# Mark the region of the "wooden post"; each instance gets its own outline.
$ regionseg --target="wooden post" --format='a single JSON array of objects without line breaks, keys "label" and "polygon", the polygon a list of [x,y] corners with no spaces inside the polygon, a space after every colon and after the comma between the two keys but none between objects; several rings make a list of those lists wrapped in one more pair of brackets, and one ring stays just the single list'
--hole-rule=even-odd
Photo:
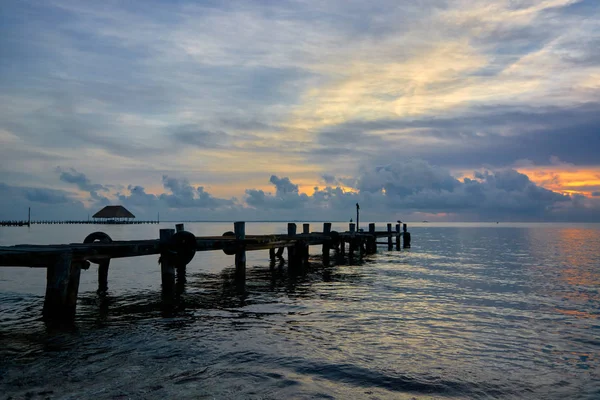
[{"label": "wooden post", "polygon": [[409,232],[407,232],[407,224],[403,224],[403,248],[410,248],[411,246],[411,237]]},{"label": "wooden post", "polygon": [[106,260],[103,260],[98,263],[98,285],[97,294],[102,295],[106,294],[108,290],[108,274],[110,262],[110,259]]},{"label": "wooden post", "polygon": [[[295,268],[297,263],[296,260],[297,257],[296,252],[296,247],[295,245],[291,245],[287,247],[288,251],[288,267],[289,269],[293,269]],[[288,223],[288,236],[291,237],[296,235],[296,228],[297,228],[295,223]]]},{"label": "wooden post", "polygon": [[69,289],[71,289],[71,294],[75,293],[75,304],[79,280],[79,276],[75,276],[70,288],[70,284],[72,257],[72,253],[69,251],[58,255],[47,268],[47,278],[45,298],[43,310],[43,317],[48,322],[56,322],[69,320],[74,317],[75,305],[72,301],[72,296],[69,296]]},{"label": "wooden post", "polygon": [[[186,265],[184,264],[182,265],[175,265],[177,274],[178,291],[183,291],[184,287],[184,285],[186,282]],[[182,232],[185,230],[183,222],[178,224],[176,224],[176,232]]]},{"label": "wooden post", "polygon": [[309,234],[310,232],[310,224],[308,223],[304,223],[303,226],[303,234]]},{"label": "wooden post", "polygon": [[388,242],[388,251],[391,251],[393,248],[392,235],[392,224],[390,223],[387,224],[387,228],[388,238],[387,236]]},{"label": "wooden post", "polygon": [[163,293],[172,293],[175,285],[175,269],[173,264],[170,259],[169,255],[168,245],[171,237],[174,235],[175,231],[174,229],[160,229],[160,243],[162,250],[160,258],[161,270],[161,277]]},{"label": "wooden post", "polygon": [[[328,242],[324,242],[322,246],[322,252],[323,264],[327,266],[328,264],[329,266],[330,258],[330,243]],[[331,231],[331,223],[324,223],[323,226],[323,234],[325,235],[329,235]]]},{"label": "wooden post", "polygon": [[376,246],[375,227],[375,223],[369,223],[369,233],[371,236],[367,239],[366,252],[369,253],[375,253],[376,251]]},{"label": "wooden post", "polygon": [[29,207],[28,210],[28,227],[30,227],[31,223],[31,207]]},{"label": "wooden post", "polygon": [[400,228],[400,224],[396,224],[396,250],[400,250],[400,235],[401,237]]},{"label": "wooden post", "polygon": [[236,241],[241,241],[236,243],[235,264],[235,279],[239,285],[245,286],[246,272],[246,253],[245,246],[240,242],[245,240],[245,222],[239,221],[234,223],[234,230]]},{"label": "wooden post", "polygon": [[351,233],[355,233],[355,231],[356,225],[353,223],[349,223],[349,232]]},{"label": "wooden post", "polygon": [[279,259],[283,259],[283,255],[285,248],[286,247],[281,247],[277,249],[276,253],[276,257],[281,258]]}]

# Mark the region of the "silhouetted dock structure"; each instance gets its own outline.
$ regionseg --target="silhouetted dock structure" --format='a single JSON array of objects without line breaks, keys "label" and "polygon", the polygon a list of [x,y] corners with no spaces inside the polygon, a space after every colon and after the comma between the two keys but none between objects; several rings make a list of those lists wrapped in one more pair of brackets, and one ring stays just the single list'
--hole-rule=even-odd
[{"label": "silhouetted dock structure", "polygon": [[149,224],[158,224],[159,220],[49,220],[13,221],[7,220],[9,221],[0,221],[0,226],[20,226],[43,225],[55,224],[59,225],[70,224],[78,224],[101,225],[126,225]]},{"label": "silhouetted dock structure", "polygon": [[155,224],[159,223],[159,219],[155,220],[135,220],[135,216],[128,210],[124,207],[119,205],[114,205],[112,206],[106,206],[92,216],[92,219],[84,220],[31,220],[31,207],[28,211],[28,220],[12,220],[0,221],[0,226],[25,226],[29,227],[34,224],[103,224],[117,225],[150,224]]},{"label": "silhouetted dock structure", "polygon": [[[246,251],[268,250],[271,260],[284,260],[284,252],[287,248],[287,263],[289,273],[302,272],[309,262],[309,246],[321,246],[323,265],[329,265],[332,250],[338,259],[361,257],[365,254],[376,253],[378,244],[386,244],[388,250],[400,250],[402,238],[404,248],[410,248],[410,235],[405,224],[396,224],[394,230],[391,223],[387,223],[386,230],[377,231],[374,223],[370,223],[367,232],[357,231],[354,223],[349,223],[349,230],[345,232],[331,231],[331,223],[324,223],[322,231],[310,233],[310,223],[303,224],[301,233],[297,232],[297,223],[288,223],[287,234],[259,235],[245,235],[245,222],[235,222],[233,231],[226,232],[220,236],[197,236],[184,230],[184,224],[177,224],[175,229],[160,229],[158,240],[144,240],[113,241],[105,232],[94,232],[87,236],[82,243],[47,245],[20,245],[0,247],[0,266],[21,266],[47,269],[47,281],[43,315],[47,322],[59,322],[72,321],[75,313],[81,269],[88,269],[91,263],[98,264],[98,295],[104,295],[108,289],[108,272],[111,259],[152,255],[160,255],[159,261],[161,269],[163,300],[168,299],[175,289],[175,277],[185,280],[186,265],[192,260],[196,252],[220,250],[226,254],[235,256],[235,279],[241,289],[245,291]],[[378,242],[378,238],[386,238],[384,242]]]}]

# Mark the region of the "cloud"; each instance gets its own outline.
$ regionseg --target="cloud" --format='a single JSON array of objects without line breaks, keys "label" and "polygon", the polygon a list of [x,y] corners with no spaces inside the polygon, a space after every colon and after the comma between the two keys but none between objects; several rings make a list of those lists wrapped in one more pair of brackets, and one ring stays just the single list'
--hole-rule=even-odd
[{"label": "cloud", "polygon": [[219,207],[230,206],[234,204],[234,199],[220,199],[214,197],[204,190],[204,187],[200,186],[195,188],[191,186],[187,180],[169,177],[165,175],[162,179],[164,187],[169,190],[171,194],[164,193],[159,196],[160,200],[165,202],[171,208],[203,208],[214,209]]},{"label": "cloud", "polygon": [[0,182],[0,219],[6,220],[21,219],[26,219],[28,206],[32,208],[32,218],[37,219],[55,218],[66,219],[85,219],[85,208],[82,202],[76,199],[71,193],[59,190],[37,187],[25,187],[8,185]]},{"label": "cloud", "polygon": [[[599,134],[600,60],[596,50],[600,41],[600,7],[596,0],[491,0],[424,0],[416,2],[385,0],[372,4],[352,0],[210,3],[101,3],[57,0],[50,2],[7,2],[2,11],[18,23],[3,26],[0,38],[4,62],[0,63],[0,128],[2,175],[8,185],[33,187],[52,181],[57,163],[96,173],[107,183],[87,182],[70,169],[56,187],[68,189],[68,184],[89,192],[91,203],[115,200],[113,185],[146,188],[133,201],[161,204],[220,207],[223,200],[248,193],[255,204],[271,201],[266,177],[274,173],[296,183],[300,192],[318,184],[325,170],[333,192],[319,194],[336,200],[335,188],[356,187],[360,180],[364,196],[379,197],[376,186],[361,175],[387,180],[387,192],[421,194],[406,178],[393,178],[398,169],[374,171],[373,166],[391,165],[397,160],[420,159],[450,170],[506,167],[523,158],[539,166],[553,156],[577,166],[598,166]],[[155,178],[165,175],[202,183],[209,189],[162,193]],[[291,192],[279,204],[295,203],[305,207],[311,202]],[[456,197],[460,186],[444,179],[435,182]],[[455,198],[452,203],[456,208],[463,200]],[[436,203],[432,193],[425,201]],[[110,191],[92,188],[99,184]],[[123,196],[136,196],[122,189]]]},{"label": "cloud", "polygon": [[60,180],[69,183],[75,184],[80,190],[90,192],[105,191],[109,190],[101,184],[96,184],[92,183],[86,175],[72,168],[65,170],[59,167],[58,166],[57,170],[60,174]]}]

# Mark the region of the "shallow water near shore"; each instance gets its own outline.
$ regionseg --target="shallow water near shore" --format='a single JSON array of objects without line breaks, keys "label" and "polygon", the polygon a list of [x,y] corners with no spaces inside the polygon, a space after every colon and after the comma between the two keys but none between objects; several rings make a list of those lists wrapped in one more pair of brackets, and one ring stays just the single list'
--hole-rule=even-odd
[{"label": "shallow water near shore", "polygon": [[[270,399],[295,398],[409,399],[414,398],[499,398],[600,399],[600,224],[409,224],[413,248],[399,252],[380,246],[377,253],[351,265],[344,263],[323,268],[318,247],[312,248],[308,273],[296,277],[288,275],[286,265],[270,265],[267,251],[248,252],[246,293],[239,293],[233,280],[233,257],[219,252],[197,253],[187,269],[187,281],[173,311],[161,302],[160,271],[156,256],[113,260],[109,272],[109,292],[106,298],[96,296],[96,265],[82,273],[75,330],[48,331],[41,320],[46,270],[25,268],[0,268],[0,391],[2,398],[103,399],[219,398]],[[80,242],[94,230],[104,230],[115,240],[157,238],[158,230],[174,224],[105,226],[35,225],[30,228],[0,228],[0,245]],[[198,235],[218,235],[233,228],[231,223],[186,223],[186,229]],[[247,234],[285,233],[286,223],[247,223]],[[333,230],[346,230],[347,224],[333,224]],[[321,224],[312,223],[312,230],[321,230]]]}]

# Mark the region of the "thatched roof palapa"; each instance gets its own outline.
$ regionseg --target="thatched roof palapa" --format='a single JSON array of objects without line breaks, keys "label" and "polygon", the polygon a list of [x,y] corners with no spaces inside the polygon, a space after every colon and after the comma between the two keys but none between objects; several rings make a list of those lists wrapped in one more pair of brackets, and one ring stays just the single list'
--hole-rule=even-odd
[{"label": "thatched roof palapa", "polygon": [[136,218],[132,213],[122,206],[118,205],[116,206],[106,206],[95,214],[94,213],[93,218]]}]

